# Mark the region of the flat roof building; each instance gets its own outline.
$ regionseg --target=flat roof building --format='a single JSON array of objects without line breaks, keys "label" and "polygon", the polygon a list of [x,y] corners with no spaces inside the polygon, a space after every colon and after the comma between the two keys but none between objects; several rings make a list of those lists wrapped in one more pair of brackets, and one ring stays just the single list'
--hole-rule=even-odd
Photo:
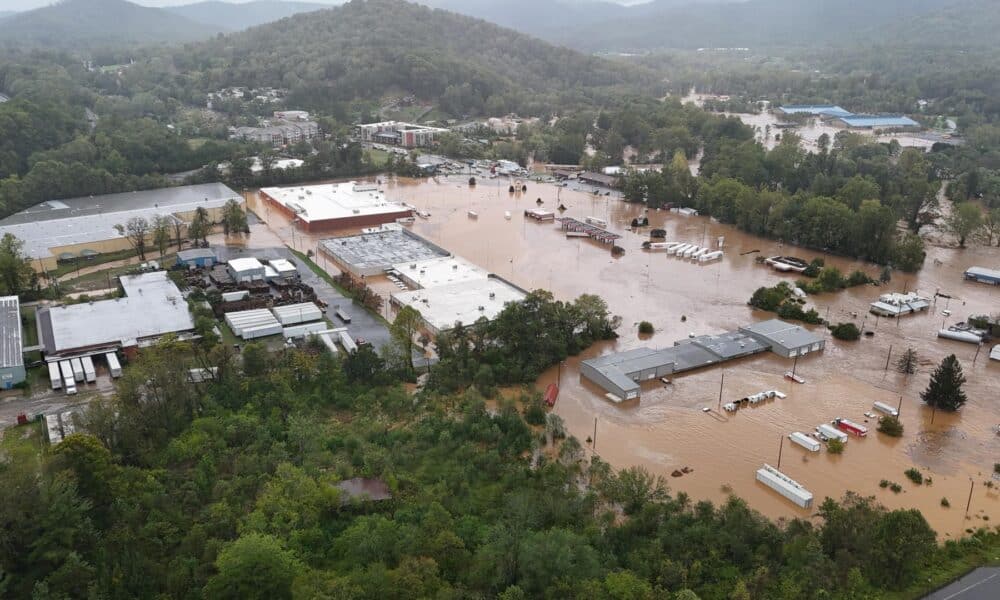
[{"label": "flat roof building", "polygon": [[928,299],[920,296],[914,292],[910,292],[905,294],[899,293],[890,293],[881,295],[878,301],[870,303],[870,312],[877,315],[889,317],[897,317],[902,315],[926,310],[930,307],[930,303]]},{"label": "flat roof building", "polygon": [[185,267],[211,267],[215,265],[217,261],[215,251],[209,248],[194,248],[177,252],[176,261],[178,265]]},{"label": "flat roof building", "polygon": [[0,297],[0,388],[9,389],[25,380],[26,376],[23,355],[21,319],[19,304],[19,300],[17,296]]},{"label": "flat roof building", "polygon": [[391,302],[395,307],[410,306],[420,313],[426,327],[431,334],[435,335],[454,328],[456,324],[471,325],[483,318],[489,321],[494,319],[509,302],[521,302],[528,295],[524,290],[494,275],[485,278],[465,281],[429,288],[392,294]]},{"label": "flat roof building", "polygon": [[42,345],[47,361],[107,352],[122,347],[128,352],[153,343],[165,334],[189,332],[194,329],[194,323],[187,304],[180,291],[164,270],[141,274],[120,276],[119,282],[125,294],[122,298],[38,309],[38,318]]},{"label": "flat roof building", "polygon": [[115,224],[124,224],[133,217],[141,217],[150,221],[158,215],[168,216],[188,223],[198,207],[207,209],[212,220],[217,220],[225,204],[232,199],[243,204],[243,198],[236,192],[221,183],[206,184],[163,188],[151,190],[46,201],[0,220],[0,236],[10,233],[24,242],[24,250],[31,259],[32,266],[38,271],[54,269],[59,259],[65,260],[130,249],[130,242],[115,229]]},{"label": "flat roof building", "polygon": [[799,114],[806,114],[816,116],[836,117],[851,116],[853,113],[837,105],[788,105],[777,108],[777,111],[786,115]]},{"label": "flat roof building", "polygon": [[321,251],[333,261],[339,269],[346,271],[357,277],[380,275],[397,264],[407,264],[428,259],[449,256],[448,251],[405,229],[366,233],[348,236],[324,239],[320,244]]},{"label": "flat roof building", "polygon": [[428,259],[397,264],[393,266],[399,277],[409,286],[416,289],[429,288],[463,282],[481,280],[489,277],[489,273],[485,270],[460,257],[436,257]]},{"label": "flat roof building", "polygon": [[857,129],[917,129],[922,126],[916,121],[905,116],[893,115],[878,116],[876,115],[851,115],[847,116],[839,116],[832,121],[832,125],[838,125],[846,128]]},{"label": "flat roof building", "polygon": [[1000,285],[1000,270],[996,270],[975,266],[968,269],[964,272],[965,279],[995,285]]},{"label": "flat roof building", "polygon": [[792,358],[814,352],[823,350],[825,346],[825,340],[801,326],[787,323],[778,319],[773,319],[740,328],[739,331],[748,335],[770,348],[772,352],[787,358]]},{"label": "flat roof building", "polygon": [[266,202],[300,225],[303,230],[312,231],[357,228],[394,222],[398,219],[412,217],[412,210],[401,204],[387,200],[384,194],[375,184],[354,182],[278,188],[274,187],[261,189],[260,194]]},{"label": "flat roof building", "polygon": [[358,125],[358,132],[363,142],[379,143],[412,148],[432,145],[438,135],[449,132],[446,129],[396,121],[388,121],[376,123]]}]

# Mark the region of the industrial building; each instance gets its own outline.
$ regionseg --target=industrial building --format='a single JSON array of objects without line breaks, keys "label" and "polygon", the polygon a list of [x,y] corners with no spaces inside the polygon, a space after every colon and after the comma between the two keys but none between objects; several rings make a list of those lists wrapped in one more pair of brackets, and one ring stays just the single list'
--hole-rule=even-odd
[{"label": "industrial building", "polygon": [[194,249],[184,250],[177,252],[176,262],[178,266],[186,268],[212,268],[217,262],[217,258],[215,252],[209,248],[192,248]]},{"label": "industrial building", "polygon": [[775,109],[778,113],[786,115],[805,114],[813,116],[828,117],[840,117],[851,116],[854,114],[838,105],[787,105]]},{"label": "industrial building", "polygon": [[389,201],[377,185],[369,183],[349,182],[345,183],[280,188],[274,187],[261,189],[260,193],[264,201],[287,216],[296,225],[307,231],[358,228],[394,222],[398,219],[412,217],[412,210],[399,203]]},{"label": "industrial building", "polygon": [[964,272],[965,279],[995,285],[1000,285],[1000,270],[995,270],[982,267],[974,266]]},{"label": "industrial building", "polygon": [[689,371],[756,354],[769,350],[783,357],[795,357],[823,349],[825,341],[803,328],[775,319],[740,328],[737,332],[698,336],[676,341],[673,347],[656,350],[644,348],[603,356],[581,362],[580,372],[585,378],[600,386],[619,400],[637,399],[641,395],[640,383],[669,375]]},{"label": "industrial building", "polygon": [[[218,219],[225,204],[233,199],[243,205],[243,197],[223,184],[215,183],[164,188],[151,190],[46,201],[0,220],[0,236],[10,233],[24,242],[24,250],[31,259],[32,266],[39,272],[56,268],[58,261],[86,260],[100,254],[131,249],[130,241],[115,229],[115,224],[125,224],[130,218],[141,217],[149,221],[158,216],[167,216],[182,226],[181,236],[186,237],[186,227],[197,208],[205,208],[214,222]],[[149,244],[153,246],[150,233]]]},{"label": "industrial building", "polygon": [[754,338],[740,332],[728,332],[723,334],[702,336],[676,341],[673,347],[656,350],[643,348],[603,356],[581,362],[581,374],[621,400],[637,399],[640,395],[640,383],[669,375],[688,371],[763,352],[769,349]]},{"label": "industrial building", "polygon": [[227,262],[227,271],[234,281],[238,283],[261,281],[265,280],[265,267],[258,259],[251,257],[243,257],[241,258],[232,259]]},{"label": "industrial building", "polygon": [[408,264],[428,259],[450,256],[446,250],[405,229],[398,229],[325,239],[320,244],[321,252],[336,264],[339,269],[350,273],[356,277],[380,275],[397,264]]},{"label": "industrial building", "polygon": [[387,144],[410,148],[431,146],[437,136],[450,131],[446,129],[395,121],[388,121],[376,123],[358,125],[358,134],[363,142]]},{"label": "industrial building", "polygon": [[773,319],[740,328],[739,331],[756,339],[777,355],[787,358],[792,358],[823,350],[825,346],[825,340],[801,326],[787,323],[778,319]]},{"label": "industrial building", "polygon": [[922,128],[920,124],[912,119],[904,116],[894,115],[851,115],[849,116],[839,116],[831,121],[831,125],[853,129],[917,129]]},{"label": "industrial building", "polygon": [[265,266],[265,276],[268,281],[281,280],[289,280],[298,278],[298,273],[297,269],[293,263],[286,259],[271,259]]},{"label": "industrial building", "polygon": [[390,301],[394,307],[410,306],[420,313],[427,330],[433,335],[452,329],[456,324],[471,325],[484,318],[488,321],[493,320],[509,302],[521,302],[527,295],[526,291],[494,275],[490,275],[484,278],[464,281],[428,288],[392,294]]},{"label": "industrial building", "polygon": [[169,279],[165,270],[133,275],[124,275],[118,278],[125,297],[114,299],[69,305],[40,308],[37,313],[41,344],[47,361],[105,353],[123,348],[127,356],[134,353],[139,348],[150,345],[166,334],[184,334],[194,329],[194,323],[186,302],[177,286]]},{"label": "industrial building", "polygon": [[915,313],[926,310],[930,307],[930,303],[928,299],[920,296],[914,292],[907,293],[890,293],[881,295],[878,301],[870,303],[870,312],[877,315],[889,317],[898,317],[905,314]]},{"label": "industrial building", "polygon": [[19,301],[17,296],[0,297],[0,388],[9,389],[25,380],[26,374],[23,356],[21,320]]},{"label": "industrial building", "polygon": [[430,288],[464,282],[486,279],[490,275],[487,271],[462,258],[449,256],[447,257],[437,257],[424,260],[401,263],[393,266],[393,274],[399,278],[405,284],[414,289]]}]

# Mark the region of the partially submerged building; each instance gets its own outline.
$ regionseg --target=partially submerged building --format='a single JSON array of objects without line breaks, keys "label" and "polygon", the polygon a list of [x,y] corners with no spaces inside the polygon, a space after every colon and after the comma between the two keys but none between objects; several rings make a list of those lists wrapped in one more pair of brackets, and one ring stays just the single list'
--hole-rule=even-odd
[{"label": "partially submerged building", "polygon": [[965,279],[993,285],[1000,285],[1000,270],[996,270],[975,266],[968,269],[964,272]]},{"label": "partially submerged building", "polygon": [[825,340],[799,326],[775,319],[740,328],[737,332],[698,336],[676,341],[673,347],[658,349],[642,348],[581,361],[581,374],[620,400],[637,399],[641,393],[640,383],[669,375],[685,372],[761,353],[768,350],[785,357],[801,356],[824,348]]},{"label": "partially submerged building", "polygon": [[320,251],[340,268],[356,277],[380,275],[398,264],[410,264],[428,259],[450,256],[447,251],[427,240],[405,229],[394,229],[326,239],[320,243]]},{"label": "partially submerged building", "polygon": [[889,317],[898,317],[902,315],[919,312],[926,310],[930,307],[930,301],[926,298],[920,296],[915,292],[909,292],[907,293],[890,293],[881,295],[878,301],[870,303],[870,312],[877,315]]},{"label": "partially submerged building", "polygon": [[787,105],[775,109],[779,114],[788,115],[807,114],[805,115],[824,117],[838,117],[851,116],[853,113],[837,105]]},{"label": "partially submerged building", "polygon": [[124,275],[118,278],[125,297],[70,305],[40,308],[37,313],[41,345],[47,361],[101,354],[121,348],[127,355],[134,354],[139,348],[151,345],[167,334],[188,334],[194,329],[194,320],[180,291],[164,270],[133,275]]},{"label": "partially submerged building", "polygon": [[472,325],[481,319],[492,320],[501,312],[508,303],[522,301],[527,295],[526,291],[493,274],[483,278],[393,294],[390,301],[394,307],[410,306],[420,313],[427,330],[433,335],[453,329],[457,324]]},{"label": "partially submerged building", "polygon": [[26,374],[23,355],[21,317],[18,296],[13,296],[0,297],[0,388],[9,389],[25,380]]},{"label": "partially submerged building", "polygon": [[303,186],[262,188],[260,194],[265,202],[287,216],[294,224],[307,231],[313,231],[358,228],[394,222],[398,219],[412,218],[412,210],[400,203],[389,201],[375,183],[348,182],[344,183]]},{"label": "partially submerged building", "polygon": [[[244,200],[239,194],[221,183],[214,183],[48,201],[36,205],[0,220],[0,236],[10,233],[24,242],[24,250],[37,272],[56,268],[58,261],[86,260],[97,255],[131,249],[130,241],[115,230],[115,225],[126,224],[131,218],[140,217],[150,221],[158,216],[168,217],[179,225],[182,237],[186,237],[186,227],[197,209],[202,207],[208,211],[210,219],[217,221],[225,204],[231,200],[243,204]],[[152,232],[146,242],[152,247]]]},{"label": "partially submerged building", "polygon": [[850,115],[848,116],[840,116],[832,120],[831,124],[835,126],[851,129],[920,129],[921,125],[916,121],[908,117],[900,115]]}]

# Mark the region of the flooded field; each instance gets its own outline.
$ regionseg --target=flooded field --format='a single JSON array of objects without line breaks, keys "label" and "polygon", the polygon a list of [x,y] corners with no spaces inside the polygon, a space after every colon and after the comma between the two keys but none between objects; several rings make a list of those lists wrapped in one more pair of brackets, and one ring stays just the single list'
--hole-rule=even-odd
[{"label": "flooded field", "polygon": [[[1000,312],[1000,288],[963,282],[962,272],[970,265],[997,266],[1000,250],[930,248],[925,268],[915,276],[895,272],[892,283],[881,288],[865,287],[809,298],[811,304],[832,321],[852,321],[876,334],[856,342],[840,342],[828,337],[826,351],[799,361],[796,371],[808,381],[802,386],[782,379],[793,362],[767,353],[676,377],[671,385],[645,384],[641,401],[614,406],[579,375],[579,361],[600,354],[643,346],[664,347],[691,334],[717,333],[774,316],[751,309],[746,303],[755,288],[789,278],[754,263],[755,256],[782,253],[809,259],[822,255],[751,236],[704,218],[656,211],[649,214],[650,226],[665,228],[668,240],[707,244],[724,235],[724,260],[705,265],[639,249],[649,230],[633,234],[626,227],[642,208],[607,197],[529,182],[527,193],[508,194],[506,180],[490,180],[470,189],[463,178],[432,180],[392,179],[385,184],[386,194],[432,214],[411,225],[414,232],[526,288],[545,288],[567,301],[583,293],[600,294],[623,320],[619,341],[592,346],[583,356],[571,358],[561,370],[562,391],[555,410],[581,442],[597,432],[596,453],[618,468],[639,464],[667,478],[672,490],[719,502],[730,492],[747,499],[753,507],[774,518],[810,515],[756,482],[753,473],[764,461],[776,466],[782,437],[795,430],[806,432],[839,416],[861,422],[876,399],[900,407],[905,436],[897,441],[877,434],[871,421],[869,438],[852,438],[841,456],[808,452],[785,441],[780,468],[815,494],[817,506],[825,496],[839,497],[847,490],[875,496],[888,507],[918,507],[942,536],[953,536],[1000,518],[1000,496],[984,485],[1000,457],[1000,437],[991,430],[1000,420],[1000,363],[990,363],[986,346],[973,365],[976,346],[936,339],[945,307],[953,311],[948,323],[976,314]],[[932,367],[951,352],[958,356],[966,373],[969,402],[958,415],[932,414],[918,401]],[[605,218],[627,252],[622,258],[611,258],[610,248],[589,240],[567,239],[556,225],[523,218],[523,210],[535,207],[539,198],[550,211],[564,203],[567,216]],[[951,294],[926,313],[892,321],[867,315],[868,304],[881,293],[905,290]],[[257,225],[249,243],[256,244],[257,229],[270,245],[276,238],[303,251],[316,248],[317,239],[301,234],[251,196],[250,205],[270,226]],[[721,387],[722,403],[764,390],[777,388],[789,396],[729,415],[717,413]],[[921,358],[920,372],[908,378],[884,367],[891,347],[893,360],[908,347],[915,347]],[[847,271],[860,268],[876,276],[876,266],[825,255],[826,262]],[[919,487],[909,482],[902,472],[915,465],[934,481]],[[649,319],[657,329],[650,339],[638,339],[637,323]],[[878,486],[882,479],[901,483],[904,492],[895,494]],[[553,367],[538,382],[539,388],[557,379],[559,370]],[[685,466],[694,471],[676,479],[669,474]],[[974,485],[968,520],[964,515],[970,487]],[[941,499],[948,498],[952,508],[942,508]]]}]

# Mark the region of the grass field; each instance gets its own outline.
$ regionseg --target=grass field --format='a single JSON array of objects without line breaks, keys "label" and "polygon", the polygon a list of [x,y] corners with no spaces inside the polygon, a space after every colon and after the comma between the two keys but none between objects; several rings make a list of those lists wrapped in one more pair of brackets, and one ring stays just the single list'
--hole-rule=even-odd
[{"label": "grass field", "polygon": [[22,346],[33,346],[38,344],[38,340],[36,320],[36,306],[21,306],[20,309],[22,325]]},{"label": "grass field", "polygon": [[50,277],[59,277],[77,270],[111,262],[128,259],[136,256],[138,254],[132,249],[102,254],[86,259],[79,259],[61,262],[55,269],[48,272]]}]

